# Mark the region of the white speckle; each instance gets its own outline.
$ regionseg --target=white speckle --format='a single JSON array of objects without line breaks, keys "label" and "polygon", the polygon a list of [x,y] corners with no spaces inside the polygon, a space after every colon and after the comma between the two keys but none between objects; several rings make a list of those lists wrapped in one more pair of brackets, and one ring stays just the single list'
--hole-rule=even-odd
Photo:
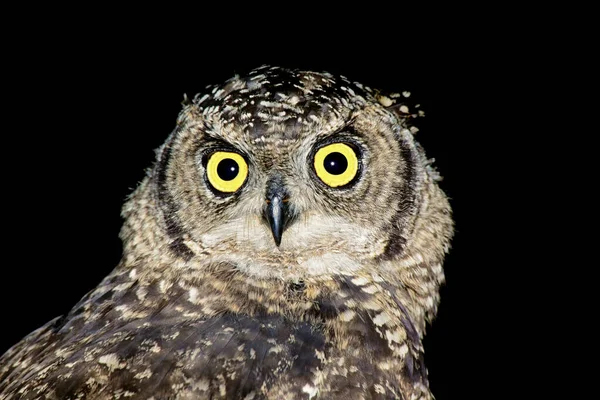
[{"label": "white speckle", "polygon": [[144,300],[148,292],[146,287],[142,286],[138,288],[135,293],[137,298],[142,301]]},{"label": "white speckle", "polygon": [[172,286],[172,284],[164,280],[161,280],[159,284],[159,289],[162,293],[166,293],[168,289]]},{"label": "white speckle", "polygon": [[70,353],[65,349],[63,348],[64,349],[59,349],[54,352],[56,357],[61,357],[66,356]]},{"label": "white speckle", "polygon": [[197,381],[195,385],[194,385],[196,390],[197,389],[201,391],[207,391],[209,388],[209,381],[206,379],[202,379],[198,381]]},{"label": "white speckle", "polygon": [[404,340],[406,335],[404,331],[399,329],[392,333],[392,332],[388,330],[385,333],[387,340],[391,342],[402,343]]},{"label": "white speckle", "polygon": [[270,348],[268,351],[269,355],[271,353],[279,354],[283,349],[284,348],[280,345],[276,345],[276,346]]},{"label": "white speckle", "polygon": [[367,293],[371,294],[375,293],[379,291],[378,287],[375,285],[369,285],[371,286],[364,287],[362,290]]},{"label": "white speckle", "polygon": [[272,117],[268,114],[263,112],[258,112],[257,111],[256,116],[262,119],[267,120],[271,118]]},{"label": "white speckle", "polygon": [[409,96],[410,98],[411,93],[408,91],[403,91],[402,94],[403,96],[408,98]]},{"label": "white speckle", "polygon": [[250,80],[252,81],[256,81],[266,79],[266,75],[262,74],[256,74],[258,75],[250,76]]},{"label": "white speckle", "polygon": [[360,277],[358,278],[352,279],[352,283],[358,286],[362,286],[369,282],[370,281],[366,278],[364,277]]},{"label": "white speckle", "polygon": [[100,357],[97,362],[100,364],[106,365],[107,367],[111,372],[118,369],[121,369],[125,368],[126,363],[121,363],[119,360],[118,356],[114,353],[110,353]]},{"label": "white speckle", "polygon": [[353,310],[347,309],[349,310],[347,310],[340,314],[340,318],[341,320],[346,322],[352,320],[356,314]]},{"label": "white speckle", "polygon": [[140,372],[135,375],[134,374],[134,378],[139,380],[148,378],[152,376],[152,371],[148,368],[142,372]]},{"label": "white speckle", "polygon": [[197,296],[198,296],[198,292],[197,288],[191,288],[189,291],[189,301],[193,303],[196,303],[198,299]]},{"label": "white speckle", "polygon": [[350,308],[354,308],[357,307],[357,304],[355,300],[351,298],[352,299],[348,299],[345,303],[346,306]]},{"label": "white speckle", "polygon": [[404,113],[409,113],[409,110],[407,106],[404,105],[400,107],[399,110]]},{"label": "white speckle", "polygon": [[393,104],[393,100],[386,96],[382,96],[379,96],[378,100],[380,104],[384,106],[384,107],[388,107],[392,105]]},{"label": "white speckle", "polygon": [[149,349],[154,353],[159,353],[161,351],[161,347],[156,343],[154,343],[152,347]]},{"label": "white speckle", "polygon": [[255,350],[251,348],[250,351],[250,359],[255,359],[256,357],[256,352]]},{"label": "white speckle", "polygon": [[204,95],[198,100],[198,104],[199,104],[208,99],[210,97],[208,96],[210,95],[206,94]]},{"label": "white speckle", "polygon": [[427,297],[426,301],[425,302],[426,306],[430,308],[433,307],[434,303],[434,299],[431,297]]},{"label": "white speckle", "polygon": [[271,108],[276,108],[281,107],[281,104],[276,102],[272,102],[263,100],[259,104],[264,107]]},{"label": "white speckle", "polygon": [[315,349],[315,355],[321,362],[325,362],[326,358],[325,357],[325,353]]},{"label": "white speckle", "polygon": [[129,278],[130,278],[134,279],[136,276],[137,272],[135,268],[133,268],[129,273]]},{"label": "white speckle", "polygon": [[408,352],[408,346],[406,344],[402,344],[404,345],[400,346],[399,351],[400,356],[405,356]]},{"label": "white speckle", "polygon": [[384,394],[386,393],[385,389],[382,385],[378,384],[375,384],[374,386],[375,392],[380,394]]},{"label": "white speckle", "polygon": [[306,384],[302,389],[303,392],[308,394],[309,395],[309,399],[311,399],[317,395],[318,391],[319,390],[315,387],[308,384]]},{"label": "white speckle", "polygon": [[390,316],[386,312],[382,312],[382,313],[376,315],[372,320],[375,325],[380,326],[384,325],[388,322],[390,321]]},{"label": "white speckle", "polygon": [[129,289],[132,285],[134,283],[130,282],[125,282],[114,287],[113,290],[119,292],[119,291],[123,291]]},{"label": "white speckle", "polygon": [[361,304],[364,309],[370,310],[374,310],[377,311],[382,309],[381,304],[373,300],[369,300],[362,303]]}]

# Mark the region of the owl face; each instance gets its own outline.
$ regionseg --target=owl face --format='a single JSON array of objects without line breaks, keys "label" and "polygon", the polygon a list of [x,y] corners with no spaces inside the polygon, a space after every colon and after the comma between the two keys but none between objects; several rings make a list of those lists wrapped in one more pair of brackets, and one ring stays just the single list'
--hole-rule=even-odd
[{"label": "owl face", "polygon": [[198,97],[181,112],[177,128],[160,152],[155,174],[159,188],[157,194],[167,232],[176,240],[180,240],[196,255],[201,254],[215,262],[231,262],[252,275],[300,279],[312,275],[350,272],[384,255],[400,238],[401,229],[398,217],[414,195],[414,158],[418,155],[399,119],[362,88],[324,74],[278,71],[256,71],[246,78],[234,78],[221,87],[215,87],[210,95]]}]

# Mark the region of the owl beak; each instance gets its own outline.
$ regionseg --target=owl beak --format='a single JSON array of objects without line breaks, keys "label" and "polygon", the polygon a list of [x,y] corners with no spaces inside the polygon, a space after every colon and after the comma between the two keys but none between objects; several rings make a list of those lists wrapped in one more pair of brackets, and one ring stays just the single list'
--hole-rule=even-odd
[{"label": "owl beak", "polygon": [[265,215],[271,229],[275,243],[279,247],[281,241],[283,230],[285,223],[285,206],[284,202],[287,200],[278,192],[267,197],[266,204]]}]

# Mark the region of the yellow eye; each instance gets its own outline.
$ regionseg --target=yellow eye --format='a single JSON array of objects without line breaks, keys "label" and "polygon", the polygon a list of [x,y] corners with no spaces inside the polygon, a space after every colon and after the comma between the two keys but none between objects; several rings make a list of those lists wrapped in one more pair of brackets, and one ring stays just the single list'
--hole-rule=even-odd
[{"label": "yellow eye", "polygon": [[206,166],[206,172],[208,180],[215,189],[221,192],[228,193],[232,193],[238,190],[244,183],[248,174],[248,167],[246,162],[243,157],[236,153],[231,152],[217,151],[210,156]]},{"label": "yellow eye", "polygon": [[314,157],[314,166],[317,176],[327,185],[333,187],[339,187],[350,183],[355,177],[358,171],[358,159],[355,151],[349,145],[342,143],[335,143],[319,148]]}]

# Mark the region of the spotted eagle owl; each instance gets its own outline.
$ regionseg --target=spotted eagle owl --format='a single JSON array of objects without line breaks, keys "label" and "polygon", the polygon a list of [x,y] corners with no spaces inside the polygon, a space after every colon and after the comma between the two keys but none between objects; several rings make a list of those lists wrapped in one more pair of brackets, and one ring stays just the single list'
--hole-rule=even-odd
[{"label": "spotted eagle owl", "polygon": [[417,131],[412,122],[419,113],[409,102],[409,93],[388,96],[341,76],[263,66],[244,76],[237,76],[185,102],[172,134],[157,151],[157,161],[123,207],[123,256],[117,267],[66,315],[53,320],[24,338],[0,357],[0,399],[431,399],[422,343],[426,325],[435,315],[444,278],[442,265],[454,229],[449,203],[438,185],[439,176],[412,135]]}]

